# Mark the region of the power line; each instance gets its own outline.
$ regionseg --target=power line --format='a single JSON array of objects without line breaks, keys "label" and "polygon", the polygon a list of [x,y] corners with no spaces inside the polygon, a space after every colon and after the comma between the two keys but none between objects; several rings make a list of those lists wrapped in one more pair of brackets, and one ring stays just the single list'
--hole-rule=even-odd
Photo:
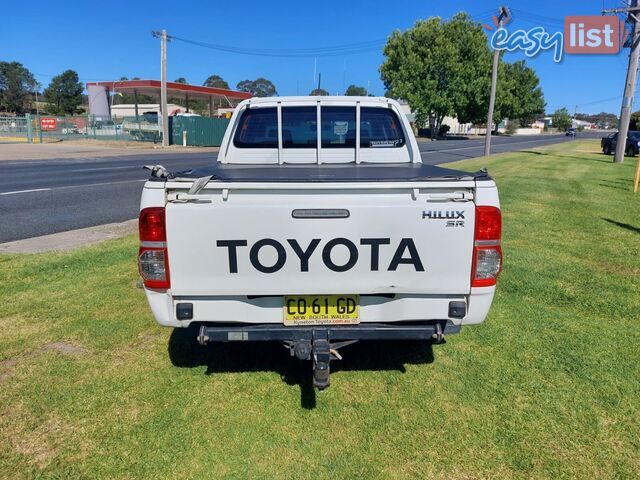
[{"label": "power line", "polygon": [[[340,56],[356,54],[379,50],[387,43],[388,38],[382,38],[366,41],[347,44],[320,47],[298,48],[277,48],[267,49],[263,48],[241,47],[200,41],[171,35],[168,39],[174,40],[208,49],[230,53],[254,56],[271,57],[303,58],[336,56]],[[492,19],[491,11],[485,11],[469,17],[475,22],[481,24]]]},{"label": "power line", "polygon": [[272,57],[286,57],[293,58],[316,57],[347,55],[365,52],[375,50],[379,50],[386,43],[387,39],[380,39],[357,43],[322,47],[291,49],[268,49],[237,47],[227,45],[217,44],[193,40],[175,36],[171,36],[171,39],[209,49],[231,53],[255,56]]},{"label": "power line", "polygon": [[520,16],[526,19],[534,20],[540,22],[540,23],[553,24],[557,26],[564,26],[564,21],[556,18],[544,16],[522,10],[518,9],[511,9],[514,14],[514,17],[518,16],[518,20]]}]

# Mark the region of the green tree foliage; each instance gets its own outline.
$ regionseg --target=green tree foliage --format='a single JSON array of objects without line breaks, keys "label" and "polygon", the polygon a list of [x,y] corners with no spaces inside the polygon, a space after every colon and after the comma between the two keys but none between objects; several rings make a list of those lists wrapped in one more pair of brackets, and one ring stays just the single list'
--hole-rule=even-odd
[{"label": "green tree foliage", "polygon": [[498,85],[495,112],[494,117],[497,123],[506,118],[512,121],[516,121],[521,127],[525,127],[534,121],[538,116],[543,115],[546,105],[538,76],[533,69],[527,67],[525,61],[518,61],[514,63],[503,63],[499,66]]},{"label": "green tree foliage", "polygon": [[221,76],[217,75],[212,75],[207,78],[203,84],[203,86],[217,88],[230,89],[230,86],[228,84]]},{"label": "green tree foliage", "polygon": [[467,13],[457,13],[450,21],[445,23],[444,31],[446,39],[454,45],[453,71],[454,75],[450,90],[453,107],[452,112],[461,123],[486,123],[491,81],[492,53],[488,46],[486,36],[481,25],[473,21]]},{"label": "green tree foliage", "polygon": [[349,86],[346,90],[345,95],[348,96],[367,96],[368,93],[366,88],[364,87],[353,85],[349,85]]},{"label": "green tree foliage", "polygon": [[386,88],[395,95],[408,101],[419,124],[425,124],[431,116],[434,120],[432,131],[437,132],[444,116],[456,114],[461,122],[474,122],[486,117],[486,106],[490,82],[490,69],[491,55],[481,26],[473,22],[467,14],[459,13],[447,22],[435,17],[416,22],[414,27],[404,32],[394,31],[383,50],[386,59],[380,68],[381,76]]},{"label": "green tree foliage", "polygon": [[261,77],[260,77],[255,80],[244,80],[239,82],[236,87],[238,90],[251,93],[257,97],[268,97],[277,95],[276,87],[271,81]]},{"label": "green tree foliage", "polygon": [[329,96],[330,94],[327,90],[320,88],[316,88],[309,93],[310,96]]},{"label": "green tree foliage", "polygon": [[188,83],[185,77],[180,77],[176,79],[175,78],[174,83],[176,83],[187,84]]},{"label": "green tree foliage", "polygon": [[49,104],[49,111],[54,114],[61,115],[75,113],[78,107],[82,102],[82,93],[84,89],[83,85],[80,83],[78,75],[74,70],[67,70],[60,75],[53,77],[49,85],[44,92],[45,99]]},{"label": "green tree foliage", "polygon": [[391,89],[386,89],[384,93],[384,97],[389,98],[396,99],[396,100],[400,98],[399,96],[394,93]]},{"label": "green tree foliage", "polygon": [[20,63],[16,62],[0,62],[0,109],[12,113],[22,114],[30,109],[32,99],[31,95],[36,89],[37,83],[30,71]]},{"label": "green tree foliage", "polygon": [[[425,125],[429,119],[432,132],[437,132],[444,116],[456,116],[461,123],[486,123],[491,79],[492,53],[488,46],[486,36],[480,24],[476,23],[465,13],[458,13],[447,22],[435,17],[418,22],[410,29],[404,32],[394,31],[382,51],[386,58],[380,68],[381,77],[387,90],[387,96],[404,99],[409,103],[419,125]],[[545,104],[537,75],[521,61],[511,64],[503,63],[500,59],[498,97],[496,103],[496,120],[508,117],[524,123],[543,112]]]},{"label": "green tree foliage", "polygon": [[552,122],[554,127],[558,128],[558,130],[562,131],[566,130],[571,127],[572,123],[572,119],[567,109],[563,107],[555,111],[552,116]]}]

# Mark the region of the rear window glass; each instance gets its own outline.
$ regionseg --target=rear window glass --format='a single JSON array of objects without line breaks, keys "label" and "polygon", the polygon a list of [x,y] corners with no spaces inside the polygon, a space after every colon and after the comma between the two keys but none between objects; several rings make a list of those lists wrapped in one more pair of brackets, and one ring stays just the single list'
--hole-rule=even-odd
[{"label": "rear window glass", "polygon": [[386,148],[401,147],[405,145],[405,137],[401,126],[399,120],[394,112],[385,108],[361,107],[361,123],[360,144],[361,148]]},{"label": "rear window glass", "polygon": [[356,131],[356,110],[352,107],[321,107],[321,130],[322,148],[355,148]]},{"label": "rear window glass", "polygon": [[277,123],[277,108],[252,108],[244,111],[239,121],[234,138],[234,145],[239,148],[278,148]]},{"label": "rear window glass", "polygon": [[[360,144],[361,148],[388,148],[403,147],[406,142],[400,121],[394,112],[385,108],[361,107]],[[233,140],[235,146],[239,148],[278,148],[277,111],[276,107],[247,109],[241,115]],[[306,107],[282,107],[282,134],[283,148],[317,148],[317,107],[313,106]],[[355,148],[356,130],[356,109],[352,107],[323,106],[321,110],[321,130],[322,148]]]},{"label": "rear window glass", "polygon": [[[317,108],[314,106],[310,107],[286,107],[282,108],[282,134],[283,148],[316,148],[317,142]],[[277,146],[277,138],[276,140],[276,148]]]}]

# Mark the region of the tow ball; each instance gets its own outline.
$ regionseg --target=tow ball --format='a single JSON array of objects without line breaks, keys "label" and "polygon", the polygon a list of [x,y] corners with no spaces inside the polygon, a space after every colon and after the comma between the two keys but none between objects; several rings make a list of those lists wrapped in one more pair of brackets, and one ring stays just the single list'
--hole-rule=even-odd
[{"label": "tow ball", "polygon": [[290,349],[290,354],[300,360],[311,360],[313,372],[313,385],[320,390],[327,388],[330,384],[330,360],[341,360],[342,356],[338,353],[338,349],[357,342],[357,340],[352,340],[333,343],[329,341],[328,335],[319,334],[315,332],[312,340],[298,340],[285,342],[285,346]]}]

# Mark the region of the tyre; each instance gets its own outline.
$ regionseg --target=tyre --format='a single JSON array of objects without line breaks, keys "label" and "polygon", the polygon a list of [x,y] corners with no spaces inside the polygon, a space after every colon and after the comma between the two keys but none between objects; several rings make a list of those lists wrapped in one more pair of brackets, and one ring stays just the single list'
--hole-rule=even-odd
[{"label": "tyre", "polygon": [[628,146],[626,152],[626,156],[630,157],[634,157],[635,156],[635,152],[633,147],[632,146]]},{"label": "tyre", "polygon": [[603,153],[606,155],[610,155],[611,153],[611,148],[608,144],[603,147]]}]

